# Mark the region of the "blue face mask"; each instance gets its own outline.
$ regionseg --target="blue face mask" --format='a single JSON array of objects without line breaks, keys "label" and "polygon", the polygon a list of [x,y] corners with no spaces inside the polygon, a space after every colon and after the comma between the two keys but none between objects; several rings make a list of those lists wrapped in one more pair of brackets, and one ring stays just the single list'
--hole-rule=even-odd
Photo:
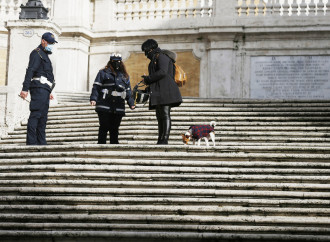
[{"label": "blue face mask", "polygon": [[45,48],[46,51],[51,52],[52,52],[54,45],[55,44],[48,44]]}]

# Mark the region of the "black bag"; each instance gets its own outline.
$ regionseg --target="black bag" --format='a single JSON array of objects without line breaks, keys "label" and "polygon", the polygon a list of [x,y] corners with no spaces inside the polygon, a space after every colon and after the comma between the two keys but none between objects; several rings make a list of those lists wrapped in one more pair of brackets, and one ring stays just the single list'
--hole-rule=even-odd
[{"label": "black bag", "polygon": [[138,88],[145,87],[145,83],[144,85],[143,81],[140,81],[134,88],[132,94],[132,96],[134,100],[134,105],[139,104],[144,104],[149,100],[150,94],[150,89],[151,88],[147,87],[143,89],[140,89]]}]

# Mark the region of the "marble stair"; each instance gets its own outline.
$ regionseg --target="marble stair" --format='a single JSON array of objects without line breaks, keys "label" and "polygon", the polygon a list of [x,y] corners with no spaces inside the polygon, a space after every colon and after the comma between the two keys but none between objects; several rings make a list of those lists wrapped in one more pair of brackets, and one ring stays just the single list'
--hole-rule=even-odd
[{"label": "marble stair", "polygon": [[[154,113],[144,106],[139,106],[136,110],[127,112],[120,129],[120,145],[96,145],[98,125],[97,116],[88,103],[88,93],[71,94],[63,93],[58,95],[60,103],[50,109],[47,131],[49,146],[25,146],[26,123],[0,140],[0,241],[89,241],[237,241],[330,241],[330,100],[315,101],[200,99],[186,98],[182,106],[172,110],[173,127],[168,147],[155,145],[157,131]],[[207,124],[212,120],[216,121],[216,147],[205,147],[203,140],[201,147],[183,145],[180,137],[191,124]]]}]

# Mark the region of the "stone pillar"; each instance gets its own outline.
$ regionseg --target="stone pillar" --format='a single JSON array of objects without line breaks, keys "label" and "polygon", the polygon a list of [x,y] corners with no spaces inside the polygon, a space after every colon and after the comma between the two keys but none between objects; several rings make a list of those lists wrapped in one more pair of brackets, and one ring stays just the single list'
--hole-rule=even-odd
[{"label": "stone pillar", "polygon": [[105,0],[107,1],[101,0],[95,0],[94,2],[94,6],[93,17],[94,21],[93,25],[93,29],[98,31],[101,30],[110,31],[116,28],[117,27],[113,25],[118,21],[116,21],[115,10],[116,7],[115,0]]},{"label": "stone pillar", "polygon": [[[0,111],[4,118],[0,120],[0,125],[3,134],[5,130],[11,130],[25,118],[27,118],[29,112],[28,103],[17,96],[21,90],[29,60],[29,56],[32,50],[36,48],[41,42],[42,33],[51,32],[55,35],[57,40],[61,31],[59,27],[52,22],[44,20],[14,20],[7,22],[6,27],[9,33],[7,67],[8,65],[7,74],[7,86],[3,87],[0,91],[1,96]],[[54,69],[56,69],[56,47],[53,55],[50,55]],[[55,75],[55,80],[57,79]]]},{"label": "stone pillar", "polygon": [[209,74],[208,79],[208,93],[207,97],[218,98],[233,98],[237,97],[237,91],[240,87],[239,80],[235,79],[235,58],[234,42],[235,34],[226,34],[222,35],[210,35],[209,38],[210,43],[208,50],[208,70]]},{"label": "stone pillar", "polygon": [[89,30],[91,26],[91,5],[90,0],[56,0],[54,3],[54,17],[53,21],[55,22],[63,28],[66,27],[75,27],[84,28]]},{"label": "stone pillar", "polygon": [[53,21],[60,25],[62,29],[62,34],[59,40],[58,49],[57,48],[58,55],[64,57],[58,62],[56,71],[57,83],[56,87],[58,91],[65,91],[69,92],[82,91],[87,91],[88,87],[88,73],[89,51],[91,35],[90,29],[92,25],[93,20],[92,16],[93,12],[93,5],[94,3],[89,0],[56,0],[54,4],[54,19]]}]

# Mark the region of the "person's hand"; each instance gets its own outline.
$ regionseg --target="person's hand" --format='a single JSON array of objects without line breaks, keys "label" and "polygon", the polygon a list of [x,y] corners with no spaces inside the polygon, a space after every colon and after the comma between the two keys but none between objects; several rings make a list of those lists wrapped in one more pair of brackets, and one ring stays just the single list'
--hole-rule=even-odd
[{"label": "person's hand", "polygon": [[133,110],[135,109],[135,106],[131,106],[130,109]]},{"label": "person's hand", "polygon": [[143,78],[143,82],[148,85],[150,84],[149,80],[149,76],[144,75],[140,76]]},{"label": "person's hand", "polygon": [[54,100],[54,97],[52,93],[50,93],[50,100]]},{"label": "person's hand", "polygon": [[20,96],[21,98],[25,100],[27,98],[28,94],[29,93],[25,91],[21,91]]},{"label": "person's hand", "polygon": [[95,106],[96,105],[96,101],[90,101],[91,106]]}]

